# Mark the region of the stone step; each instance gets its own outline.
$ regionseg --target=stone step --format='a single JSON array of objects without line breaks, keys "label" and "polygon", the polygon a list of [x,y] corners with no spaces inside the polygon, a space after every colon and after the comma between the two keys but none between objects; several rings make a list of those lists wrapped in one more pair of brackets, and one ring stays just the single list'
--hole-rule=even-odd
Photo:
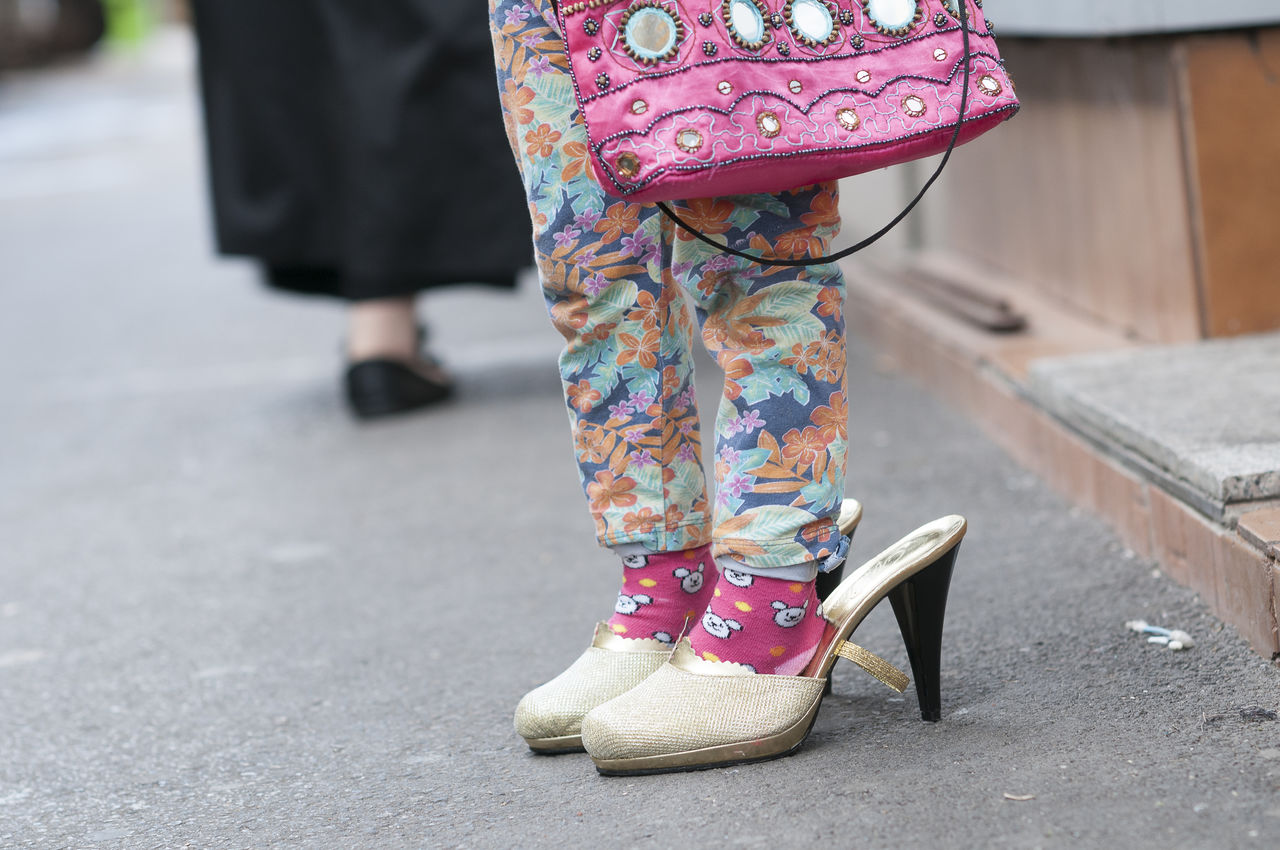
[{"label": "stone step", "polygon": [[1231,339],[1156,346],[1038,360],[1030,366],[1027,392],[1038,404],[1074,429],[1120,457],[1135,461],[1212,519],[1225,520],[1232,504],[1280,498],[1280,332]]}]

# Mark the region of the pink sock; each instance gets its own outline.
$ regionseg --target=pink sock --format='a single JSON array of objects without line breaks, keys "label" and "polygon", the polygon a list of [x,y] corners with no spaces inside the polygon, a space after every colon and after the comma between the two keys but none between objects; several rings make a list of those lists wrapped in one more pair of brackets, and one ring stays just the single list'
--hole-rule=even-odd
[{"label": "pink sock", "polygon": [[725,569],[718,579],[713,596],[699,624],[690,633],[693,651],[703,658],[745,664],[762,674],[798,675],[811,660],[823,635],[825,625],[814,583],[771,578]]},{"label": "pink sock", "polygon": [[707,605],[712,591],[715,569],[709,545],[682,551],[627,555],[623,557],[623,584],[615,606],[615,612],[608,622],[615,633],[627,638],[653,638],[672,644],[686,629],[686,623],[692,626]]}]

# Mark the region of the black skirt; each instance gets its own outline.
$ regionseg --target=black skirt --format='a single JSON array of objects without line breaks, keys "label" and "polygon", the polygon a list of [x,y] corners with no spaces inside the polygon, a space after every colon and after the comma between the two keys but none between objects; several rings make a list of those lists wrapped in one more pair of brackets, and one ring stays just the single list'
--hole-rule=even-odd
[{"label": "black skirt", "polygon": [[477,0],[194,0],[216,237],[220,252],[259,258],[276,286],[355,299],[402,295],[444,284],[472,282],[511,287],[516,271],[532,263],[531,232],[524,195],[503,129],[484,2]]}]

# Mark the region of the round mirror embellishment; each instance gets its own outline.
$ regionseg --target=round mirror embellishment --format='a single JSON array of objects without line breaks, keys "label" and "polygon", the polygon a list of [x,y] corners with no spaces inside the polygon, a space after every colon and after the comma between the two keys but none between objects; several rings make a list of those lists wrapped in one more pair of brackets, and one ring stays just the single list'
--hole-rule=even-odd
[{"label": "round mirror embellishment", "polygon": [[637,157],[633,154],[628,152],[624,152],[615,159],[615,167],[619,176],[626,180],[630,180],[638,174],[640,167],[640,163]]},{"label": "round mirror embellishment", "polygon": [[823,0],[789,0],[783,8],[783,16],[796,41],[811,48],[824,47],[838,40],[840,36],[833,12]]},{"label": "round mirror embellishment", "polygon": [[651,65],[674,58],[678,53],[685,34],[683,22],[655,0],[637,0],[622,16],[619,22],[619,29],[622,34],[622,45],[627,54],[641,64]]},{"label": "round mirror embellishment", "polygon": [[980,91],[984,94],[993,97],[999,95],[1002,91],[1002,87],[998,81],[991,75],[983,75],[978,80],[977,85]]},{"label": "round mirror embellishment", "polygon": [[759,50],[771,41],[771,35],[767,32],[766,21],[767,10],[760,0],[722,0],[721,14],[726,24],[730,36],[739,47],[748,50]]},{"label": "round mirror embellishment", "polygon": [[903,111],[908,115],[912,117],[919,117],[925,114],[926,108],[925,102],[919,97],[914,95],[910,95],[903,99],[902,103]]},{"label": "round mirror embellishment", "polygon": [[906,36],[923,18],[923,9],[918,0],[861,0],[868,19],[874,28],[882,34],[892,36]]},{"label": "round mirror embellishment", "polygon": [[848,131],[854,131],[860,126],[860,119],[855,110],[850,108],[846,108],[838,111],[836,116],[839,123]]},{"label": "round mirror embellishment", "polygon": [[683,151],[690,154],[695,153],[700,149],[703,143],[703,137],[696,129],[688,128],[677,134],[676,141],[678,147]]},{"label": "round mirror embellishment", "polygon": [[780,134],[782,127],[781,122],[775,112],[767,111],[758,116],[757,123],[760,134],[766,138],[774,138]]},{"label": "round mirror embellishment", "polygon": [[[936,14],[935,23],[939,28],[951,24],[947,14],[958,23],[960,18],[960,12],[958,0],[941,0],[944,11]],[[968,15],[969,21],[969,27],[972,32],[978,32],[974,20],[975,11],[970,10]],[[982,8],[982,0],[971,0],[970,5]],[[992,30],[990,21],[986,21],[987,30]]]}]

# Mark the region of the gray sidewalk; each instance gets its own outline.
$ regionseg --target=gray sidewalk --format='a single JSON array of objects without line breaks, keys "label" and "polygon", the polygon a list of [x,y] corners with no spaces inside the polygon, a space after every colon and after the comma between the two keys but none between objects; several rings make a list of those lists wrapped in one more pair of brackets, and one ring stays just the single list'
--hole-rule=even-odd
[{"label": "gray sidewalk", "polygon": [[[959,560],[946,635],[942,724],[921,724],[912,702],[844,666],[803,751],[788,759],[725,770],[634,779],[601,779],[584,756],[532,757],[510,728],[515,701],[579,654],[616,593],[617,566],[595,547],[574,470],[554,362],[558,341],[531,286],[514,296],[460,291],[427,301],[440,347],[465,382],[458,404],[416,418],[362,427],[347,418],[335,393],[341,317],[333,305],[269,297],[254,285],[249,267],[211,259],[185,50],[176,42],[146,69],[62,72],[0,83],[0,818],[0,847],[81,848],[265,847],[1275,847],[1280,840],[1280,721],[1280,673],[1208,615],[1198,600],[1122,549],[1100,524],[1073,512],[956,416],[852,346],[850,492],[867,506],[855,564],[929,518],[963,512],[972,526]],[[1135,617],[1188,630],[1198,645],[1180,654],[1150,646],[1123,626]],[[888,611],[877,611],[859,632],[859,642],[902,666],[906,656]],[[698,379],[704,411],[714,411],[716,375],[708,363]]]}]

